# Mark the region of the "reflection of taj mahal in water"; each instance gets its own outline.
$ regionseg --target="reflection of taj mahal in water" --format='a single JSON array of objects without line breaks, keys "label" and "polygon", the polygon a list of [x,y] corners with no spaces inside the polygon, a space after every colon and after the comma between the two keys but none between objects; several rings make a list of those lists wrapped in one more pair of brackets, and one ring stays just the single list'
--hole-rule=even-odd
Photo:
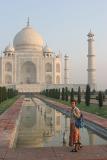
[{"label": "reflection of taj mahal in water", "polygon": [[[31,147],[41,147],[47,145],[49,145],[53,143],[53,145],[58,143],[58,139],[62,144],[62,133],[68,128],[69,130],[69,120],[63,118],[63,115],[55,110],[49,107],[44,103],[38,99],[34,98],[33,101],[35,101],[35,106],[31,99],[30,101],[24,101],[22,110],[20,118],[20,122],[17,136],[16,137],[16,141],[17,141],[15,145],[18,147],[26,146]],[[66,120],[66,125],[65,123]],[[55,137],[56,135],[56,139]],[[60,140],[61,138],[61,142]],[[47,142],[49,143],[46,143]]]},{"label": "reflection of taj mahal in water", "polygon": [[[71,84],[71,66],[70,68],[71,63],[70,59],[66,54],[65,59],[64,67],[62,70],[62,59],[60,54],[55,54],[48,46],[44,44],[44,41],[40,35],[31,27],[29,23],[29,19],[28,18],[27,26],[17,33],[13,41],[13,47],[10,46],[10,45],[6,47],[1,57],[0,58],[0,84],[4,86],[13,86],[21,92],[39,92],[44,89],[47,88],[59,87],[61,88],[68,85],[68,88],[78,88],[79,85],[83,89],[84,89],[86,85],[76,84],[75,85]],[[90,87],[95,88],[96,82],[96,78],[95,74],[96,70],[95,65],[95,56],[93,48],[93,36],[94,36],[90,30],[88,37],[88,83],[92,86]]]}]

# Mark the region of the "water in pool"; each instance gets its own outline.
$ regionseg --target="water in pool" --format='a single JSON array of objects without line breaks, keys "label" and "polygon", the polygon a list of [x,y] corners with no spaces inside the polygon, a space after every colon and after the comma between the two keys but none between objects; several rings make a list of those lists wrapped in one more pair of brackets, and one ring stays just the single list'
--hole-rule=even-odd
[{"label": "water in pool", "polygon": [[[59,146],[63,146],[63,136],[65,133],[66,146],[68,146],[69,142],[69,133],[70,119],[61,113],[53,109],[48,106],[43,102],[36,98],[34,98],[35,104],[31,99],[25,100],[21,113],[21,118],[19,127],[18,132],[16,147],[35,147],[33,148],[40,147]],[[92,145],[103,144],[107,144],[107,140],[104,139],[99,136],[92,131],[86,128],[82,128],[81,131],[81,141],[83,144],[84,145]]]}]

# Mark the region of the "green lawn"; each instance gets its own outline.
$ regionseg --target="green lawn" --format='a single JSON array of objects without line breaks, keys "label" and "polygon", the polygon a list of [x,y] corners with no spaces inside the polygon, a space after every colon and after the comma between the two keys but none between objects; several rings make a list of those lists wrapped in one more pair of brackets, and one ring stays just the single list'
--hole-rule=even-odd
[{"label": "green lawn", "polygon": [[84,111],[95,114],[102,117],[107,118],[107,106],[104,106],[100,108],[99,107],[97,104],[90,104],[90,106],[86,106],[85,103],[82,102],[82,103],[78,105],[79,108]]},{"label": "green lawn", "polygon": [[19,97],[19,96],[20,95],[16,96],[10,99],[5,100],[5,101],[0,104],[0,114],[1,114],[13,104]]}]

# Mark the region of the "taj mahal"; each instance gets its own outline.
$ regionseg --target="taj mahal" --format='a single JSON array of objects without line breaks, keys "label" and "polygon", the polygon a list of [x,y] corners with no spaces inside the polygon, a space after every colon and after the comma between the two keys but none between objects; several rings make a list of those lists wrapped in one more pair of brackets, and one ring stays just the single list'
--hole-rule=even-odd
[{"label": "taj mahal", "polygon": [[[41,35],[31,27],[30,23],[28,18],[27,25],[18,32],[15,36],[13,40],[13,44],[11,47],[10,43],[4,50],[1,56],[0,57],[0,86],[13,87],[14,87],[20,92],[39,92],[47,88],[59,88],[66,87],[66,85],[69,89],[73,88],[77,90],[79,86],[84,90],[86,88],[86,84],[72,84],[70,78],[71,80],[71,67],[70,69],[71,60],[69,56],[65,55],[64,59],[64,63],[62,63],[62,56],[59,54],[53,53],[53,52],[44,41]],[[94,46],[94,34],[90,31],[87,36],[88,36],[88,55],[87,53],[88,61],[88,66],[87,68],[88,76],[87,84],[89,84],[93,90],[96,88],[96,66],[95,62],[96,60],[96,56]]]}]

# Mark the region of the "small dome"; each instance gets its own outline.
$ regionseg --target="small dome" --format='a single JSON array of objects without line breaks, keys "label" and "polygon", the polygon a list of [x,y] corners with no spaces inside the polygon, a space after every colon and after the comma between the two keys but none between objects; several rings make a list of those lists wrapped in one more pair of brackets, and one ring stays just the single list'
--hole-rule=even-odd
[{"label": "small dome", "polygon": [[50,48],[46,45],[43,49],[43,52],[46,53],[52,53],[52,49]]},{"label": "small dome", "polygon": [[35,31],[32,27],[28,26],[26,26],[26,27],[22,29],[22,30],[17,33],[13,41],[13,45],[17,51],[17,49],[27,48],[25,49],[32,48],[30,49],[41,47],[43,46],[43,40],[41,36],[40,37],[39,33],[35,32]]},{"label": "small dome", "polygon": [[12,47],[9,45],[5,48],[4,52],[14,52],[15,51],[14,47]]}]

